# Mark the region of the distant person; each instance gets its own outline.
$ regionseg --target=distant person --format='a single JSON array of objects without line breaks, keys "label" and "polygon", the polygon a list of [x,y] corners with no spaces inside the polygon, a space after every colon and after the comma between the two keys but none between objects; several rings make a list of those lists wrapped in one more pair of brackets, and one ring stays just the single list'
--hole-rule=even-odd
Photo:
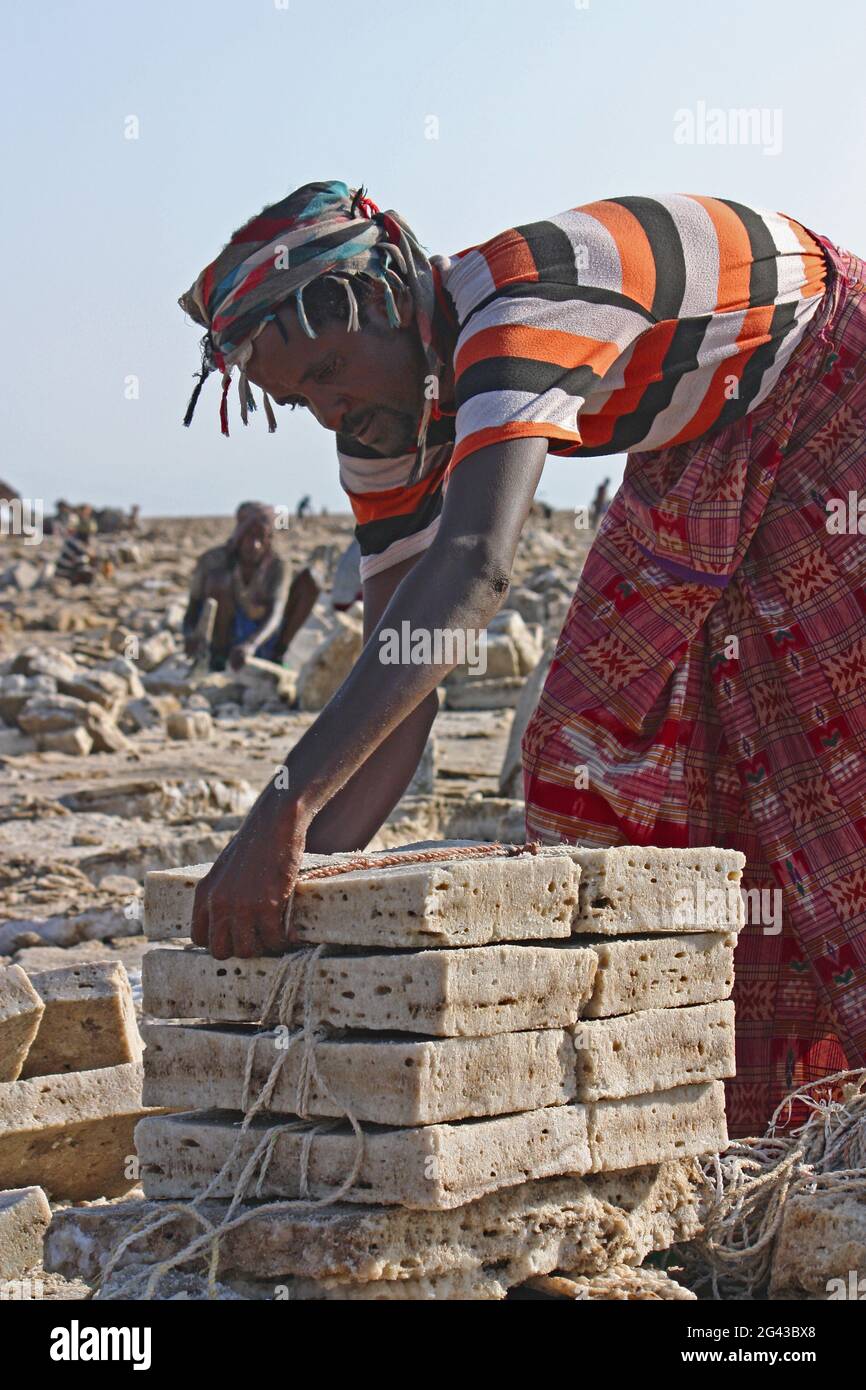
[{"label": "distant person", "polygon": [[312,500],[310,494],[305,494],[298,502],[296,510],[296,519],[302,519],[311,514],[312,508]]},{"label": "distant person", "polygon": [[55,570],[56,575],[73,585],[88,585],[93,583],[97,573],[95,558],[89,545],[85,540],[79,539],[77,535],[70,533],[65,536]]},{"label": "distant person", "polygon": [[344,611],[363,598],[362,584],[360,571],[361,551],[357,539],[353,538],[338,560],[331,591],[331,605],[335,611]]},{"label": "distant person", "polygon": [[597,529],[601,520],[610,506],[609,490],[611,478],[606,478],[599,486],[595,494],[591,507],[590,517],[592,528]]},{"label": "distant person", "polygon": [[98,532],[98,524],[96,514],[92,504],[86,503],[77,505],[74,514],[78,519],[70,528],[75,535],[82,541],[86,541]]},{"label": "distant person", "polygon": [[140,509],[136,503],[127,514],[122,508],[110,507],[104,508],[97,511],[95,517],[98,533],[103,534],[116,534],[137,529]]},{"label": "distant person", "polygon": [[252,655],[281,664],[289,644],[311,611],[320,590],[307,569],[301,570],[292,583],[289,563],[274,549],[274,509],[264,504],[246,501],[237,508],[234,530],[226,543],[209,549],[199,558],[192,577],[188,605],[182,624],[187,656],[200,656],[198,627],[204,600],[211,597],[217,600],[216,618],[208,656],[211,670],[240,669]]}]

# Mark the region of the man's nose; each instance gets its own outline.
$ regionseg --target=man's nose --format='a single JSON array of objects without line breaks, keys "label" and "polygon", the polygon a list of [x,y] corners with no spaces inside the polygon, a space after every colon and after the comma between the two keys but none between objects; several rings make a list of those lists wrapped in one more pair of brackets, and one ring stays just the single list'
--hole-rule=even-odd
[{"label": "man's nose", "polygon": [[312,400],[309,401],[310,407],[315,417],[324,428],[335,433],[341,432],[343,428],[343,422],[348,410],[348,403],[342,396],[337,398]]}]

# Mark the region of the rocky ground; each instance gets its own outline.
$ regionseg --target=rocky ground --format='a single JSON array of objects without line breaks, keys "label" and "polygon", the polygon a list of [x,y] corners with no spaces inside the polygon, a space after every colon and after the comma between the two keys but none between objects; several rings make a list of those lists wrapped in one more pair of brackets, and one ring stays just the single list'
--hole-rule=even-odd
[{"label": "rocky ground", "polygon": [[[0,542],[0,966],[16,964],[30,976],[83,962],[122,962],[138,998],[143,952],[141,897],[148,870],[213,859],[228,840],[258,791],[311,721],[360,650],[360,609],[335,613],[327,586],[287,656],[285,670],[257,662],[241,676],[201,672],[184,659],[180,631],[190,573],[200,551],[225,539],[232,525],[225,517],[146,520],[135,534],[96,538],[101,574],[90,587],[73,587],[53,573],[61,541],[47,536],[37,547],[4,535]],[[523,838],[520,781],[509,735],[521,694],[526,711],[533,704],[547,649],[560,629],[590,538],[569,513],[532,516],[524,532],[506,610],[491,630],[485,676],[463,669],[441,691],[442,707],[416,780],[375,841],[377,848],[427,837]],[[295,567],[313,562],[327,585],[352,534],[348,516],[304,518],[278,537]],[[75,1297],[82,1292],[36,1270],[38,1297]]]},{"label": "rocky ground", "polygon": [[[139,906],[142,878],[150,869],[211,858],[226,843],[259,788],[304,730],[358,649],[358,618],[334,614],[327,589],[289,651],[284,674],[263,666],[242,676],[194,673],[182,653],[180,627],[189,577],[198,553],[226,537],[230,522],[215,517],[146,522],[135,537],[97,538],[97,549],[112,571],[85,589],[49,575],[60,544],[49,536],[37,547],[0,537],[0,961],[39,970],[74,959],[120,955],[135,972],[143,947]],[[521,543],[508,610],[490,640],[487,678],[449,683],[420,775],[378,840],[383,844],[401,842],[410,823],[432,833],[519,829],[520,808],[500,795],[500,775],[515,705],[528,672],[561,626],[589,540],[567,512],[530,520]],[[314,559],[327,578],[351,535],[351,520],[340,516],[304,519],[279,539],[297,566]],[[511,776],[509,790],[519,795],[519,780]]]},{"label": "rocky ground", "polygon": [[[0,1101],[12,1115],[11,1130],[0,1115],[0,1189],[0,1231],[0,1297],[70,1299],[90,1296],[88,1286],[26,1263],[25,1254],[38,1252],[51,1213],[71,1201],[123,1201],[137,1191],[127,1183],[123,1192],[98,1176],[103,1133],[115,1156],[132,1153],[132,1129],[140,1108],[140,1041],[134,1017],[146,944],[142,932],[142,888],[148,870],[211,860],[225,845],[257,793],[345,674],[360,649],[360,613],[335,613],[328,585],[352,531],[348,516],[307,518],[279,537],[295,566],[314,563],[326,587],[282,668],[256,661],[241,675],[199,672],[183,657],[180,630],[189,578],[197,555],[230,532],[228,518],[152,520],[132,535],[97,538],[101,574],[90,588],[73,588],[52,572],[61,544],[50,536],[36,547],[0,534],[0,1079]],[[413,783],[371,847],[429,838],[522,839],[523,831],[518,733],[532,709],[591,538],[570,513],[532,516],[525,528],[505,609],[490,627],[485,673],[463,668],[445,683],[433,734]],[[771,1268],[770,1297],[854,1297],[844,1279],[865,1269],[862,1181],[856,1190],[799,1195],[786,1211]],[[691,1296],[649,1268],[640,1287],[618,1277],[616,1290],[549,1278],[522,1292],[525,1297],[656,1298]],[[704,1249],[686,1253],[686,1285],[710,1297]],[[862,1146],[863,1084],[838,1113]],[[52,1193],[49,1178],[64,1163],[86,1183],[82,1190]],[[30,1061],[10,1068],[9,1038]],[[115,1051],[96,1056],[98,1030]],[[90,1143],[96,1167],[75,1156]],[[4,1292],[13,1267],[16,1292]],[[199,1297],[183,1287],[169,1297]],[[88,1006],[75,993],[87,983]]]}]

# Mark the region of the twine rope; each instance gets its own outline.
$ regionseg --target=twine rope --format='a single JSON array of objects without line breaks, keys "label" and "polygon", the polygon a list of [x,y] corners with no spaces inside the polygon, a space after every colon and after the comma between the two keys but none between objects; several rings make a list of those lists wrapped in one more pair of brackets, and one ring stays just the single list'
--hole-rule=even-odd
[{"label": "twine rope", "polygon": [[[866,1201],[866,1068],[843,1071],[809,1082],[789,1094],[778,1106],[763,1137],[734,1141],[723,1154],[710,1156],[702,1166],[707,1195],[703,1234],[677,1254],[691,1274],[694,1291],[708,1288],[713,1299],[748,1299],[761,1294],[769,1282],[775,1245],[789,1200],[798,1194],[852,1194]],[[807,1120],[787,1133],[776,1132],[789,1122],[795,1102],[807,1107]]]},{"label": "twine rope", "polygon": [[[119,1293],[105,1297],[141,1297],[145,1302],[155,1297],[160,1282],[173,1269],[201,1257],[207,1257],[208,1298],[218,1299],[217,1277],[221,1239],[253,1218],[277,1211],[301,1211],[326,1208],[345,1198],[355,1185],[365,1157],[365,1133],[350,1107],[336,1098],[319,1070],[316,1049],[326,1032],[315,1011],[315,980],[325,946],[296,948],[280,963],[262,1009],[261,1028],[253,1035],[245,1061],[241,1102],[244,1117],[229,1155],[201,1193],[191,1200],[167,1202],[135,1223],[107,1260],[96,1297],[103,1297],[102,1292],[126,1251],[137,1241],[151,1236],[174,1219],[188,1219],[201,1228],[180,1250],[161,1259],[145,1274],[134,1275]],[[223,1217],[215,1223],[200,1208],[230,1174],[256,1115],[268,1109],[288,1057],[295,1044],[301,1048],[294,1119],[268,1127],[239,1172]],[[538,854],[539,845],[508,846],[495,843],[377,855],[359,855],[341,863],[314,867],[300,872],[301,881],[322,880],[358,870],[476,858]],[[342,1183],[318,1199],[310,1196],[310,1165],[315,1138],[333,1131],[344,1121],[349,1122],[355,1138],[353,1161]],[[273,1201],[236,1212],[252,1189],[259,1200],[280,1138],[302,1133],[299,1160],[299,1198]],[[261,1039],[275,1041],[275,1025],[289,1029],[298,1010],[302,1019],[300,1026],[288,1036],[257,1093],[253,1088],[257,1047]],[[340,1113],[336,1117],[309,1123],[312,1092],[326,1098]]]}]

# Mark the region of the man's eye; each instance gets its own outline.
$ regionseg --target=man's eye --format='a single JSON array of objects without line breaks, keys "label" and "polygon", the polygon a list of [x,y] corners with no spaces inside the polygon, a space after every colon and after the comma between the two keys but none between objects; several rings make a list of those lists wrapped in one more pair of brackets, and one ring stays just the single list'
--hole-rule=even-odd
[{"label": "man's eye", "polygon": [[337,368],[337,364],[335,358],[329,358],[317,371],[315,377],[316,382],[321,384],[329,380],[336,374]]}]

